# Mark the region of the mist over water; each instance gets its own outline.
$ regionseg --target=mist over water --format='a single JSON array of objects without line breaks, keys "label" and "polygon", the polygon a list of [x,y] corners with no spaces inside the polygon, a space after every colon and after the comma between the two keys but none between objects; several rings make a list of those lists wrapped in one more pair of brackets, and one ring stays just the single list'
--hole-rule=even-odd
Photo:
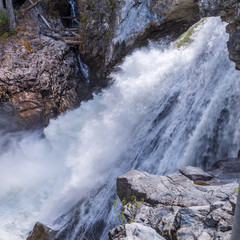
[{"label": "mist over water", "polygon": [[111,207],[116,188],[115,183],[116,177],[131,169],[137,169],[156,174],[168,174],[185,165],[193,165],[208,168],[216,160],[227,157],[236,157],[240,144],[239,99],[240,93],[239,80],[240,72],[236,71],[233,63],[229,61],[226,43],[228,37],[225,31],[225,25],[217,18],[209,18],[196,32],[192,38],[196,39],[188,46],[177,49],[173,46],[166,48],[156,45],[136,51],[124,61],[119,72],[113,75],[115,82],[100,95],[96,95],[93,100],[82,103],[81,107],[73,111],[69,111],[50,123],[44,130],[44,136],[39,132],[1,135],[0,140],[1,151],[0,164],[0,240],[14,240],[25,239],[28,232],[36,221],[41,221],[56,229],[60,229],[57,239],[78,240],[85,236],[89,239],[107,239],[107,231],[118,224]]}]

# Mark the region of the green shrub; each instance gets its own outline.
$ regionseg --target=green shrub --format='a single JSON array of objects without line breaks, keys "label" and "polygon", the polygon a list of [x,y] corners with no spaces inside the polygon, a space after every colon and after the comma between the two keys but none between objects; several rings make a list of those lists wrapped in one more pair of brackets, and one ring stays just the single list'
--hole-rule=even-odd
[{"label": "green shrub", "polygon": [[0,23],[4,25],[7,24],[8,20],[8,19],[7,15],[5,11],[1,11],[0,16]]},{"label": "green shrub", "polygon": [[115,0],[109,0],[109,2],[111,6],[112,10],[115,10],[116,6],[115,2],[113,1]]},{"label": "green shrub", "polygon": [[[113,199],[113,204],[114,210],[120,222],[120,225],[124,225],[124,224],[133,222],[136,216],[137,212],[140,207],[139,203],[136,198],[136,196],[132,195],[131,197],[131,201],[129,202],[128,203],[125,197],[121,202],[122,206],[121,209],[117,204],[119,198],[118,197],[118,195],[114,201]],[[128,222],[124,214],[123,207],[123,206],[127,205],[127,208],[131,214],[131,218]],[[142,204],[144,203],[144,199],[141,200]]]}]

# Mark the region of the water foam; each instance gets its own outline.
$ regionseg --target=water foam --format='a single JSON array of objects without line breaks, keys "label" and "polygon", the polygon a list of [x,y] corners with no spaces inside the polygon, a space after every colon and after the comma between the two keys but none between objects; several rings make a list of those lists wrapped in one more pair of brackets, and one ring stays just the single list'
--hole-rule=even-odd
[{"label": "water foam", "polygon": [[85,236],[97,239],[106,239],[107,232],[117,221],[111,209],[111,200],[115,192],[115,180],[117,176],[133,168],[159,174],[169,173],[184,165],[189,164],[207,167],[218,158],[235,156],[239,145],[239,114],[238,107],[240,92],[238,81],[240,73],[234,70],[234,64],[229,61],[226,46],[227,35],[225,31],[225,25],[217,18],[210,18],[193,35],[194,40],[190,45],[177,49],[172,46],[166,49],[156,46],[138,50],[126,59],[119,72],[113,75],[115,81],[111,87],[90,101],[81,104],[81,107],[73,111],[69,111],[50,123],[44,131],[44,139],[36,134],[28,134],[0,156],[0,178],[1,182],[0,203],[0,239],[23,239],[34,222],[41,220],[60,230],[58,239],[81,239]]}]

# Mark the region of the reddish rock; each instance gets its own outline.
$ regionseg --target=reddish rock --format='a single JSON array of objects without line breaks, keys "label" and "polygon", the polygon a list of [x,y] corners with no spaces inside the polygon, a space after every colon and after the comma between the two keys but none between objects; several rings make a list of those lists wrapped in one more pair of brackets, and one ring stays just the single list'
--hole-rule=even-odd
[{"label": "reddish rock", "polygon": [[29,235],[26,240],[49,240],[53,239],[54,235],[55,235],[55,231],[53,231],[53,230],[38,222],[39,223],[36,223],[34,227],[32,232]]}]

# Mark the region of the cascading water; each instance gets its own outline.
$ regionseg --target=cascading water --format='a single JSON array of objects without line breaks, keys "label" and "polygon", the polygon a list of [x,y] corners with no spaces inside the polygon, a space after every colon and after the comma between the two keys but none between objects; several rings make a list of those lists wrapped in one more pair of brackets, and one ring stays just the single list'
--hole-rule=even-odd
[{"label": "cascading water", "polygon": [[89,70],[88,66],[81,61],[80,55],[78,55],[78,60],[80,69],[82,74],[89,84]]},{"label": "cascading water", "polygon": [[[16,140],[6,145],[0,157],[0,240],[16,240],[23,239],[36,221],[41,221],[56,229],[60,230],[56,238],[60,240],[98,239],[106,240],[108,230],[118,224],[111,206],[115,191],[115,178],[132,168],[156,174],[167,174],[185,165],[209,166],[217,159],[235,156],[240,144],[239,100],[240,92],[239,81],[240,73],[234,69],[234,64],[229,61],[226,45],[227,37],[224,24],[217,18],[206,19],[204,26],[199,26],[193,37],[194,41],[190,45],[178,49],[173,46],[166,48],[156,45],[137,51],[127,58],[121,67],[121,71],[113,75],[115,81],[112,86],[100,95],[96,95],[93,100],[83,103],[79,109],[65,113],[56,120],[52,120],[50,124],[44,131],[44,138],[37,133],[22,133]],[[1,135],[2,140],[14,140],[17,136]]]},{"label": "cascading water", "polygon": [[76,0],[69,0],[69,3],[71,7],[71,13],[72,21],[72,25],[76,24],[78,27],[80,23],[78,19],[77,18],[77,14],[75,13],[79,12],[77,10],[78,6]]},{"label": "cascading water", "polygon": [[[69,0],[69,3],[71,7],[71,20],[72,26],[77,25],[79,28],[80,26],[80,22],[77,17],[78,8],[78,4],[77,4],[76,0]],[[87,65],[86,64],[82,62],[80,55],[78,53],[78,57],[77,55],[80,70],[83,76],[86,80],[88,84],[90,83],[89,76],[89,69]]]}]

